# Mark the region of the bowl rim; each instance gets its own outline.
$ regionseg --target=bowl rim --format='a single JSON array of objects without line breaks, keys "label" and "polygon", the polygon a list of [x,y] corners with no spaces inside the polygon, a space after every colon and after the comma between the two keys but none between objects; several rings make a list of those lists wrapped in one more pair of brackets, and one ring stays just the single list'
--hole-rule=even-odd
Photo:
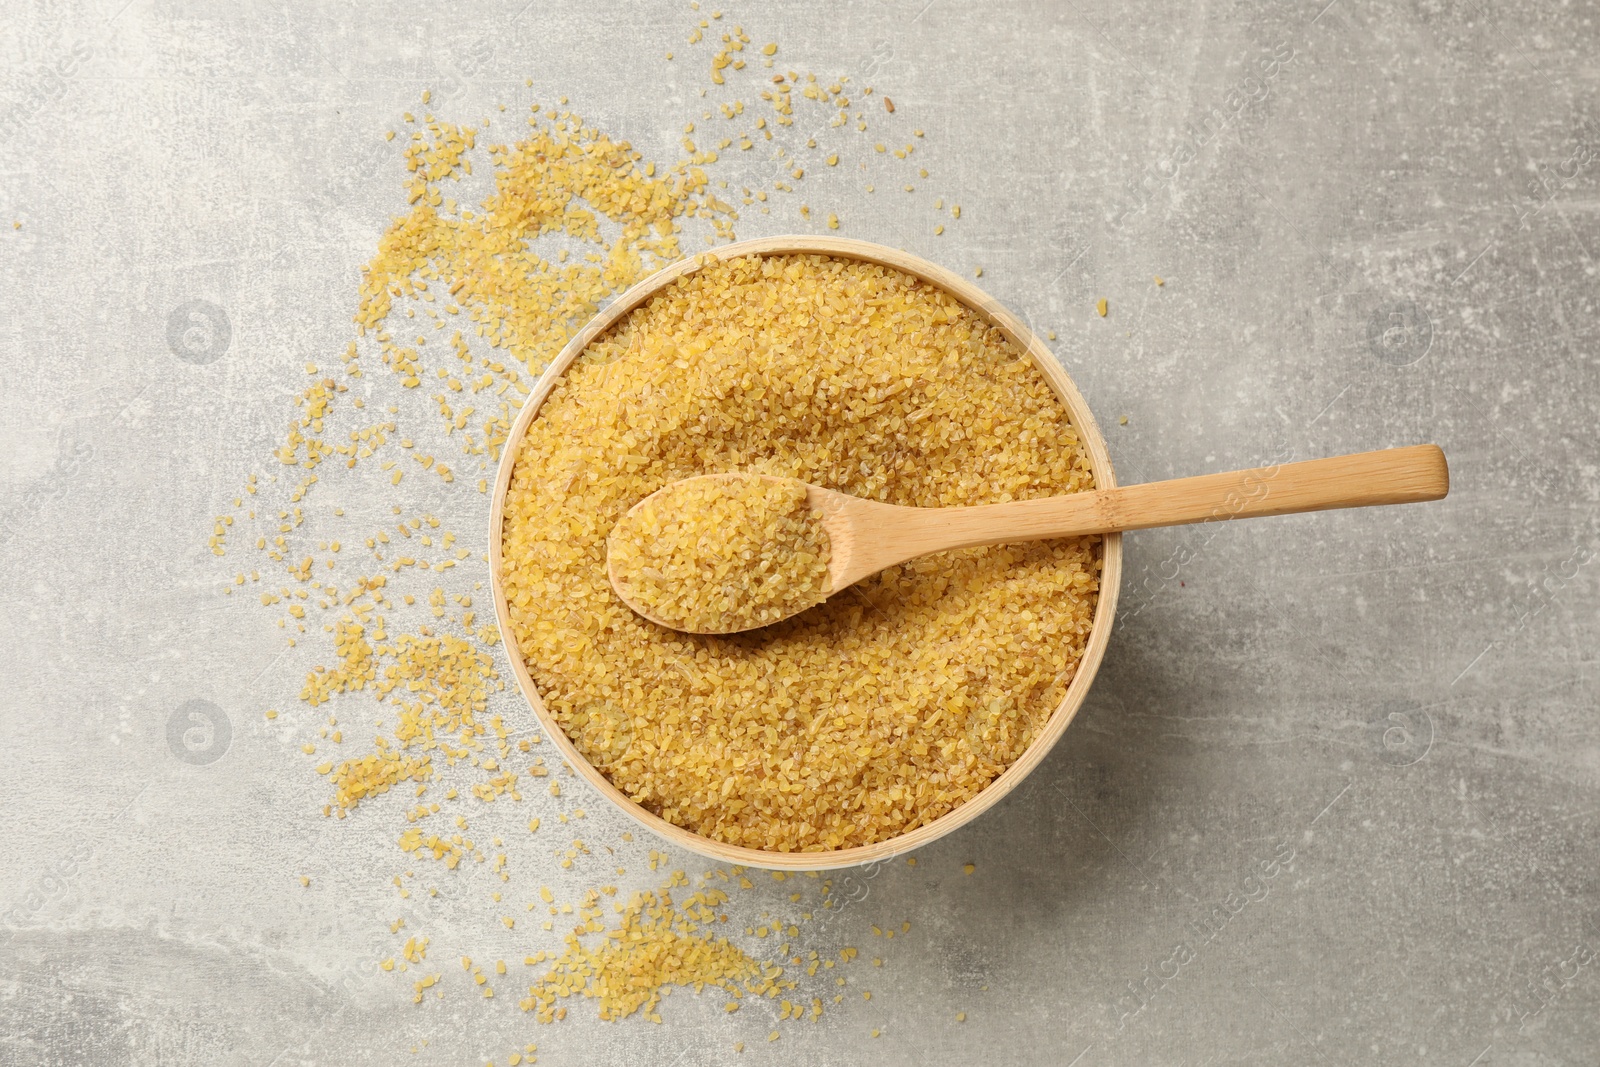
[{"label": "bowl rim", "polygon": [[526,430],[557,383],[592,340],[665,287],[708,266],[740,257],[794,254],[821,255],[870,262],[902,271],[948,292],[990,322],[1027,353],[1067,409],[1090,461],[1096,488],[1113,488],[1117,485],[1106,444],[1089,407],[1057,358],[1020,319],[975,285],[951,271],[904,251],[860,240],[806,235],[782,235],[732,243],[670,263],[628,288],[603,308],[570,340],[539,377],[503,443],[491,501],[488,532],[491,585],[499,637],[521,692],[543,731],[581,778],[643,828],[675,845],[724,863],[769,870],[822,871],[881,861],[915,850],[968,824],[1007,796],[1052,750],[1084,702],[1109,644],[1121,577],[1121,534],[1102,537],[1100,587],[1089,637],[1076,672],[1062,700],[1024,753],[976,796],[930,822],[881,842],[826,851],[769,851],[717,841],[670,823],[634,802],[585,759],[547,709],[521,653],[511,621],[502,578],[502,544],[504,508],[513,469]]}]

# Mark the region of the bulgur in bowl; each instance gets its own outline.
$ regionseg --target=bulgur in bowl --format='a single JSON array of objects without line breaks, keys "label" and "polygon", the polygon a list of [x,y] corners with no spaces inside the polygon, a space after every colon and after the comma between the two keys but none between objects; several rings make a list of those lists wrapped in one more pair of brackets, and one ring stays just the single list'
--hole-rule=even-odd
[{"label": "bulgur in bowl", "polygon": [[1049,351],[1020,321],[967,281],[918,257],[861,241],[797,235],[737,243],[668,266],[626,291],[574,337],[540,378],[505,442],[491,504],[490,558],[497,622],[514,674],[541,727],[575,771],[629,816],[674,843],[725,862],[775,869],[819,870],[861,864],[912,850],[963,825],[1003,798],[1045,757],[1083,702],[1109,639],[1122,560],[1118,535],[983,547],[925,557],[878,574],[776,626],[723,636],[679,633],[639,618],[614,593],[607,578],[606,539],[627,510],[664,484],[695,475],[745,471],[795,479],[891,503],[933,507],[993,503],[1116,485],[1104,442],[1083,399]]}]

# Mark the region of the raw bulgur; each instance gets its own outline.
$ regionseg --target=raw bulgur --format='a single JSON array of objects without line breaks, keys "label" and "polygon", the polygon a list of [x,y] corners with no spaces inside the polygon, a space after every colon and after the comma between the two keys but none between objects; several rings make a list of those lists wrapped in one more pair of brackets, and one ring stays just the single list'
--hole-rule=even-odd
[{"label": "raw bulgur", "polygon": [[[939,289],[883,266],[819,256],[788,255],[712,261],[635,309],[589,346],[556,385],[521,441],[505,505],[503,581],[518,646],[547,707],[580,748],[629,797],[667,820],[713,839],[766,850],[827,850],[884,840],[930,821],[976,795],[1024,751],[1064,696],[1089,636],[1101,568],[1098,537],[996,546],[925,557],[881,573],[804,615],[761,630],[721,638],[666,631],[638,617],[615,596],[606,575],[606,537],[627,509],[668,482],[699,474],[742,471],[791,478],[885,502],[922,507],[982,504],[1090,489],[1093,477],[1067,413],[1029,357],[973,311]],[[628,718],[626,750],[590,751],[583,726],[596,715]]]},{"label": "raw bulgur", "polygon": [[[702,165],[715,165],[717,154],[686,143],[687,158],[659,166],[566,109],[533,106],[529,132],[488,145],[489,121],[462,127],[427,116],[403,138],[409,209],[395,219],[363,273],[359,332],[337,360],[348,384],[306,365],[315,381],[297,396],[288,436],[272,459],[285,477],[252,475],[233,509],[257,527],[229,546],[236,516],[217,516],[210,546],[217,556],[251,545],[285,570],[289,583],[259,597],[301,636],[317,610],[333,611],[324,625],[335,665],[310,670],[301,697],[308,706],[375,696],[361,707],[399,715],[390,729],[378,718],[371,753],[320,763],[335,792],[323,811],[340,818],[398,784],[415,785],[414,802],[387,811],[408,823],[398,842],[407,858],[430,858],[449,870],[481,864],[503,884],[513,881],[499,836],[469,837],[460,803],[495,827],[494,805],[524,801],[512,763],[542,741],[537,734],[519,739],[485,703],[502,686],[494,667],[495,630],[468,611],[446,620],[446,588],[411,593],[396,587],[431,571],[463,582],[477,561],[433,515],[403,520],[389,531],[366,529],[361,508],[335,530],[347,538],[337,588],[308,554],[314,542],[299,505],[309,493],[339,491],[341,473],[370,461],[384,465],[383,489],[411,500],[434,489],[397,471],[393,449],[429,448],[410,457],[454,493],[469,492],[474,478],[455,479],[444,458],[482,475],[495,459],[527,386],[523,370],[539,371],[602,303],[661,264],[680,257],[695,225],[711,229],[694,238],[732,240],[736,210],[716,197]],[[712,933],[707,886],[680,902],[673,891],[690,883],[678,871],[670,882],[621,906],[613,929],[604,929],[585,894],[585,923],[565,940],[567,952],[525,955],[525,963],[552,962],[523,1003],[542,1023],[566,1016],[566,997],[596,998],[605,1019],[640,1012],[660,1023],[657,997],[672,986],[740,989],[775,999],[835,962],[795,948],[792,980],[781,963],[752,958]],[[408,936],[402,951],[379,964],[384,972],[409,972],[414,999],[446,997],[442,973],[425,973],[428,937]],[[581,723],[592,759],[631,744],[631,720],[595,708]],[[759,136],[781,145],[795,118],[788,85],[761,94],[778,114],[741,135],[744,150]],[[402,423],[396,380],[406,390],[432,389],[439,424]],[[467,211],[449,193],[472,173],[493,174],[494,192]],[[297,748],[307,724],[269,709],[276,735]],[[837,86],[806,97],[825,109],[849,104]],[[465,961],[475,995],[493,996],[488,976]],[[380,358],[394,379],[363,375],[363,354]],[[426,600],[430,624],[417,627],[405,610]],[[526,1043],[504,1062],[532,1063],[536,1045]],[[539,784],[551,771],[537,758],[523,773]],[[476,779],[469,785],[426,796],[463,773]],[[435,552],[395,555],[415,538]],[[426,893],[444,905],[452,890],[443,882]],[[743,205],[768,202],[767,191],[744,191]],[[471,599],[458,584],[449,599],[470,610]],[[823,909],[842,903],[823,881]],[[753,887],[735,866],[731,879],[741,892]],[[373,562],[351,560],[363,538]],[[322,727],[317,737],[338,746],[344,738]],[[263,507],[274,492],[291,512]],[[493,934],[514,929],[509,917],[499,916]],[[324,541],[318,548],[339,554],[340,541]],[[415,328],[441,332],[432,345]],[[560,863],[571,867],[581,842]],[[434,630],[459,626],[462,638]],[[454,831],[435,824],[453,815]]]},{"label": "raw bulgur", "polygon": [[673,483],[634,507],[613,529],[608,539],[608,557],[613,577],[628,601],[645,609],[647,615],[680,630],[706,634],[728,634],[774,623],[822,602],[828,597],[829,540],[820,516],[810,508],[804,482],[725,475]]}]

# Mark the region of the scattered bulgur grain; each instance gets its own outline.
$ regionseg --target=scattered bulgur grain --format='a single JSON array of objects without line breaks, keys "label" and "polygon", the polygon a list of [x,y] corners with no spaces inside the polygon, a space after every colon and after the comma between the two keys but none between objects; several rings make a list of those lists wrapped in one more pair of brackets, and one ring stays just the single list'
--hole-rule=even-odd
[{"label": "scattered bulgur grain", "polygon": [[[732,210],[710,195],[697,158],[666,168],[657,179],[657,164],[643,160],[624,143],[613,141],[564,111],[559,122],[540,127],[524,142],[487,148],[495,174],[495,193],[474,211],[457,210],[456,201],[440,196],[441,183],[472,174],[471,160],[463,154],[483,127],[451,126],[424,115],[425,130],[413,133],[407,155],[414,176],[411,214],[395,220],[367,268],[358,320],[363,337],[375,337],[377,351],[409,390],[437,368],[423,361],[422,339],[414,350],[390,341],[385,323],[394,303],[407,298],[434,301],[428,285],[448,289],[449,314],[461,313],[475,322],[477,335],[507,363],[538,371],[565,342],[569,324],[586,319],[604,299],[680,253],[676,232],[679,218],[696,215],[722,238],[732,239]],[[434,775],[433,758],[454,765],[478,750],[487,738],[483,716],[489,693],[500,688],[488,648],[495,643],[492,627],[478,629],[474,644],[470,612],[465,618],[466,641],[424,629],[420,635],[394,635],[374,608],[393,609],[381,577],[362,579],[342,604],[353,613],[325,629],[334,635],[335,666],[308,674],[302,698],[311,706],[361,688],[401,709],[394,739],[378,737],[376,752],[322,771],[334,776],[339,817],[363,799],[404,780],[415,780],[420,798]],[[599,997],[603,1010],[627,1014],[631,997],[648,1007],[654,994],[672,983],[720,985],[748,973],[753,961],[721,940],[685,933],[686,920],[711,921],[707,913],[718,901],[697,894],[674,906],[663,891],[658,913],[634,912],[593,951],[574,944],[530,1000],[532,1010],[564,1018],[567,1008],[554,1009],[552,998],[577,994]],[[374,427],[370,449],[367,430],[346,450],[338,438],[322,438],[322,421],[346,387],[325,379],[296,400],[304,410],[279,458],[283,464],[311,469],[328,458],[353,467],[357,457],[369,457],[395,427],[392,422]],[[479,439],[466,432],[466,454],[494,459],[526,386],[514,369],[484,361],[484,385],[465,382],[474,392],[498,381],[499,411],[490,408]],[[400,837],[402,851],[432,856],[453,869],[463,860],[485,862],[482,853],[458,834],[451,843],[412,827]],[[595,254],[543,259],[535,242],[546,234],[596,242]],[[970,732],[972,743],[984,749],[1014,739],[1009,708]],[[944,577],[975,589],[974,603],[993,609],[982,586],[997,576],[982,566],[962,566]],[[513,772],[470,787],[475,798],[491,802],[506,788],[516,801]],[[937,326],[973,352],[959,355],[964,360],[975,354],[981,364],[985,342],[961,335],[967,324],[952,318]],[[449,409],[440,396],[441,413],[454,431],[466,430],[470,407],[462,413]],[[1061,431],[1047,416],[1040,425],[1028,422],[1008,426],[1042,434]],[[598,237],[598,222],[616,222],[622,234],[615,241]],[[416,1000],[440,981],[440,975],[428,975],[416,983]],[[355,342],[351,344],[344,372],[360,378]],[[1088,552],[1088,604],[1092,612],[1096,563]],[[770,971],[749,980],[769,989],[793,985],[773,980]],[[1033,580],[1034,557],[1025,552],[1013,560]],[[881,641],[874,652],[891,662],[901,649]],[[459,334],[449,345],[465,363],[471,358]],[[909,582],[878,587],[874,595],[904,593]],[[496,772],[495,761],[473,755],[472,764]],[[502,765],[507,752],[498,717],[488,724],[500,734]],[[1010,369],[997,369],[990,376],[1009,387]],[[430,815],[424,802],[406,817],[412,821]],[[430,561],[405,559],[404,566],[428,570]],[[284,538],[278,537],[274,559],[284,563]],[[308,578],[292,565],[290,571],[303,585]],[[365,402],[352,395],[350,407],[362,409]],[[1071,583],[1072,597],[1084,593],[1080,584]],[[567,484],[584,492],[582,477]],[[487,492],[487,480],[479,478],[477,491]],[[589,931],[598,934],[602,927],[590,919]],[[538,818],[528,820],[529,831],[538,830]],[[460,393],[460,382],[451,379],[449,389]],[[298,501],[309,483],[303,482],[294,499]],[[1017,489],[1002,478],[1007,495]],[[409,942],[405,958],[416,964]],[[377,538],[386,547],[391,538],[380,533]],[[506,966],[500,960],[494,971],[503,975]],[[942,407],[926,418],[948,415]],[[406,605],[417,603],[412,595],[403,595]],[[380,966],[392,972],[393,957]],[[481,977],[485,997],[493,994]],[[442,463],[425,469],[444,472]],[[248,493],[256,494],[253,474]]]},{"label": "scattered bulgur grain", "polygon": [[612,530],[607,541],[608,564],[614,581],[629,602],[676,629],[705,634],[734,633],[773,623],[820,603],[828,597],[829,542],[820,515],[810,507],[804,482],[737,475],[723,475],[675,482],[633,507]]},{"label": "scattered bulgur grain", "polygon": [[1088,462],[1065,410],[1026,354],[949,294],[887,267],[820,256],[787,255],[712,261],[634,310],[594,341],[557,383],[519,446],[504,509],[503,576],[513,633],[547,707],[586,756],[630,798],[668,821],[717,840],[767,850],[826,850],[884,840],[930,821],[974,796],[1023,752],[1065,694],[1087,641],[1099,584],[1098,537],[939,553],[881,573],[795,619],[729,638],[663,631],[634,614],[613,594],[605,568],[605,538],[629,507],[669,482],[697,474],[743,471],[790,478],[889,503],[938,507],[1038,497],[1093,488]]},{"label": "scattered bulgur grain", "polygon": [[887,97],[883,98],[886,111],[891,114],[895,112],[895,106],[892,100]]},{"label": "scattered bulgur grain", "polygon": [[[601,1020],[621,1019],[641,1010],[656,1022],[655,1012],[666,986],[713,986],[739,997],[745,993],[772,995],[793,985],[774,983],[779,969],[758,963],[724,938],[713,936],[703,928],[715,921],[715,910],[729,899],[724,891],[705,887],[678,903],[668,890],[636,892],[625,905],[618,904],[619,923],[593,947],[583,945],[577,930],[565,938],[566,952],[553,958],[551,970],[531,987],[519,1005],[545,1022],[560,1016],[555,1001],[577,994],[598,999]],[[590,908],[587,932],[602,931],[597,908]]]},{"label": "scattered bulgur grain", "polygon": [[1107,316],[1108,312],[1108,301],[1104,298],[1100,298],[1096,304],[1096,310],[1099,316],[1103,318]]},{"label": "scattered bulgur grain", "polygon": [[1159,287],[1164,285],[1164,279],[1160,276],[1154,276],[1154,283]]},{"label": "scattered bulgur grain", "polygon": [[975,865],[972,863],[963,864],[963,873],[967,875],[973,874],[975,870]]}]

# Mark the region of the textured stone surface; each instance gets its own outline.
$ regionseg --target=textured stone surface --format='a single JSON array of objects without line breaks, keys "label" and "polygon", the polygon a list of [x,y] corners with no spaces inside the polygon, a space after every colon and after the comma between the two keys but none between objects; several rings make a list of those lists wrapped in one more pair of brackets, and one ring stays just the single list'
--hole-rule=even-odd
[{"label": "textured stone surface", "polygon": [[[261,710],[291,706],[319,647],[287,652],[269,613],[219,591],[235,565],[206,551],[208,528],[277,439],[308,360],[332,360],[348,341],[359,268],[403,198],[397,158],[379,138],[428,86],[455,85],[440,115],[464,119],[559,94],[602,128],[668,161],[707,81],[686,4],[306,4],[40,0],[7,14],[0,38],[0,525],[0,765],[8,846],[0,858],[0,1063],[479,1064],[529,1040],[548,1064],[1025,1062],[1043,1064],[1592,1064],[1600,1047],[1600,727],[1594,669],[1600,448],[1595,437],[1600,141],[1594,4],[1388,2],[778,5],[728,11],[796,69],[867,77],[928,135],[917,156],[933,175],[913,196],[840,167],[739,221],[740,237],[814,229],[836,209],[842,234],[902,246],[969,273],[1056,343],[1104,427],[1122,480],[1133,481],[1431,440],[1451,457],[1455,490],[1443,503],[1132,535],[1119,629],[1080,721],[1017,797],[932,849],[859,878],[865,897],[827,921],[826,936],[863,947],[845,1004],[767,1044],[765,1007],[725,1016],[718,996],[669,998],[662,1023],[599,1023],[585,1002],[558,1026],[537,1027],[508,996],[477,1000],[454,971],[446,999],[413,1006],[408,981],[376,971],[403,913],[448,962],[453,945],[495,944],[489,881],[464,871],[433,910],[395,898],[395,814],[323,819],[324,783]],[[605,875],[557,870],[546,847],[517,840],[510,884],[579,888]],[[621,843],[622,822],[593,811],[583,836],[641,871],[648,842]],[[747,916],[786,906],[788,887],[762,882],[737,905]],[[394,497],[350,485],[340,501],[382,519]],[[932,195],[962,202],[964,217],[935,238]],[[486,514],[478,497],[450,523],[477,538]],[[744,183],[773,164],[733,160],[720,175]],[[513,826],[557,803],[541,796],[508,813]],[[906,921],[913,933],[884,944],[869,927]]]}]

